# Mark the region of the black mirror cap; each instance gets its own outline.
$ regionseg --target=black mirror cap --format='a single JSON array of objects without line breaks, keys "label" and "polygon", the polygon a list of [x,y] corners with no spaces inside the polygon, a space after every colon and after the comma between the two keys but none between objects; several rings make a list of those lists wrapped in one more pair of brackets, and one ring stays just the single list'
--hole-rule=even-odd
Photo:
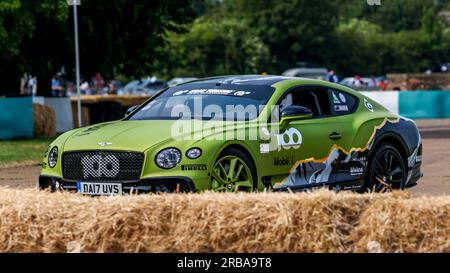
[{"label": "black mirror cap", "polygon": [[129,115],[135,110],[139,107],[139,105],[135,105],[131,107],[126,111],[125,116],[128,116]]},{"label": "black mirror cap", "polygon": [[302,106],[294,105],[290,105],[283,109],[281,113],[281,117],[289,117],[302,116],[306,116],[313,115],[313,113],[309,108]]}]

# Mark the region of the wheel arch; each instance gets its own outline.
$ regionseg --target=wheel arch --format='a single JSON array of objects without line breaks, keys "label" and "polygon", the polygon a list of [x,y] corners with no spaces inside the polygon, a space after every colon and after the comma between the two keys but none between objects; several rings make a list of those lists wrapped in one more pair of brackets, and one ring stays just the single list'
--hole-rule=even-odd
[{"label": "wheel arch", "polygon": [[377,139],[376,139],[371,148],[369,154],[369,156],[370,160],[372,156],[375,151],[383,144],[390,144],[394,146],[399,151],[406,168],[407,170],[408,168],[408,147],[406,143],[402,138],[401,136],[394,132],[386,132]]}]

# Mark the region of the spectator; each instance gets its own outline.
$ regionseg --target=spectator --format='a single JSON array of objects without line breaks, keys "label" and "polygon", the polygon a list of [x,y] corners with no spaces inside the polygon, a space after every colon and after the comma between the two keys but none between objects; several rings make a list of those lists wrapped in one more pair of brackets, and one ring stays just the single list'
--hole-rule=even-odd
[{"label": "spectator", "polygon": [[67,92],[68,97],[69,96],[73,96],[71,95],[76,94],[77,90],[75,90],[75,87],[73,82],[69,80],[68,79],[65,83],[65,88]]},{"label": "spectator", "polygon": [[33,81],[33,85],[31,91],[32,96],[36,96],[37,92],[37,78],[35,75],[32,79]]},{"label": "spectator", "polygon": [[120,89],[120,82],[116,80],[111,80],[109,86],[108,90],[108,94],[117,94],[118,92],[119,87]]},{"label": "spectator", "polygon": [[36,77],[32,77],[30,76],[27,83],[27,94],[30,95],[30,94],[34,95],[35,93]]},{"label": "spectator", "polygon": [[386,91],[388,86],[386,81],[387,80],[383,79],[378,83],[378,87],[383,91]]},{"label": "spectator", "polygon": [[85,80],[81,83],[80,88],[80,93],[87,95],[90,95],[91,91],[90,93],[89,85],[88,81]]},{"label": "spectator", "polygon": [[361,77],[359,75],[355,75],[354,79],[353,80],[352,86],[357,87],[361,87],[363,84],[361,80]]},{"label": "spectator", "polygon": [[53,76],[51,82],[51,88],[52,96],[56,97],[60,96],[61,92],[61,88],[62,90],[59,80],[55,77],[57,76]]},{"label": "spectator", "polygon": [[374,76],[371,76],[371,77],[368,83],[368,87],[376,87],[377,85],[376,80]]},{"label": "spectator", "polygon": [[103,83],[103,78],[99,72],[97,72],[95,76],[95,89],[97,94],[102,94],[102,90],[104,82]]},{"label": "spectator", "polygon": [[337,75],[336,75],[334,70],[332,70],[328,73],[327,78],[327,80],[330,82],[334,83],[338,83],[339,81],[339,79]]},{"label": "spectator", "polygon": [[20,94],[25,95],[27,94],[27,85],[28,77],[27,73],[24,73],[23,77],[21,77],[20,86]]}]

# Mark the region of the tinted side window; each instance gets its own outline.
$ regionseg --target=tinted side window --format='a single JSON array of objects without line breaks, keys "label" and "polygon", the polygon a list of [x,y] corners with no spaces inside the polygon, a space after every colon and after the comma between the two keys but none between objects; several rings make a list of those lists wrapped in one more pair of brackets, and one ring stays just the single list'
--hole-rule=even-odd
[{"label": "tinted side window", "polygon": [[352,113],[356,110],[357,104],[357,98],[345,92],[340,91],[336,90],[330,90],[332,98],[333,107],[333,111],[335,115],[343,115]]},{"label": "tinted side window", "polygon": [[286,94],[280,103],[280,110],[282,111],[286,106],[290,105],[294,105],[303,106],[309,108],[313,113],[313,117],[325,117],[331,115],[330,108],[329,96],[327,90],[322,88],[313,87],[311,88],[303,88],[289,92],[287,95]]}]

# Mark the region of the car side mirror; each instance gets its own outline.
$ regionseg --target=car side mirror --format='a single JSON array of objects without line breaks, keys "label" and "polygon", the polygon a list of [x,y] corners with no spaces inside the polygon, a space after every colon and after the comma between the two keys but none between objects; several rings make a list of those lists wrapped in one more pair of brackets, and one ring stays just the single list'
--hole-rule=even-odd
[{"label": "car side mirror", "polygon": [[129,115],[135,110],[139,107],[139,105],[135,105],[131,107],[126,111],[125,116],[126,117]]},{"label": "car side mirror", "polygon": [[294,105],[290,105],[283,109],[281,113],[281,117],[280,121],[282,126],[288,125],[287,124],[291,121],[296,120],[309,119],[313,117],[313,113],[309,108],[302,106]]}]

